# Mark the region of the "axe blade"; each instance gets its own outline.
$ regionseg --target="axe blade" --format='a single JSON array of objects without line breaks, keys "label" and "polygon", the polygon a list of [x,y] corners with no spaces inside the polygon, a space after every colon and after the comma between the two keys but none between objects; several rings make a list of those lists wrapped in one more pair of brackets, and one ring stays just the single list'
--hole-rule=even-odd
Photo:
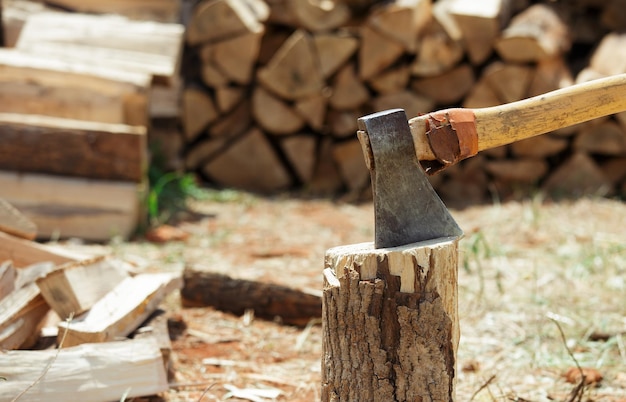
[{"label": "axe blade", "polygon": [[429,182],[417,159],[408,121],[403,109],[393,109],[368,115],[358,119],[359,129],[367,135],[358,135],[367,156],[370,170],[374,202],[375,218],[375,248],[393,247],[445,237],[461,237],[463,233]]}]

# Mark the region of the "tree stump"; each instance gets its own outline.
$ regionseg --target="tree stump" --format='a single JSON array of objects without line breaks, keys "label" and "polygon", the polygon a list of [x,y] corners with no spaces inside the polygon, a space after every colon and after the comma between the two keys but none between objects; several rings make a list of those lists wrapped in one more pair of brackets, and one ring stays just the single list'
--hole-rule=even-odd
[{"label": "tree stump", "polygon": [[456,376],[456,354],[459,338],[457,303],[458,238],[449,237],[392,248],[374,249],[372,242],[331,248],[326,254],[322,308],[323,325],[322,390],[322,401],[453,401]]}]

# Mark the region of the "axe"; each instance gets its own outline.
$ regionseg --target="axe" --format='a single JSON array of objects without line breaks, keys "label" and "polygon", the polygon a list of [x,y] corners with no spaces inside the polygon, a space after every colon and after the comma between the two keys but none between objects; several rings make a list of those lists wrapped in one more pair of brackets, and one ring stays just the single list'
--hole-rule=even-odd
[{"label": "axe", "polygon": [[626,73],[575,85],[523,100],[498,106],[477,109],[453,108],[434,112],[407,120],[403,111],[399,109],[385,111],[362,117],[358,121],[358,136],[363,148],[366,163],[371,172],[375,213],[375,248],[391,247],[448,236],[457,236],[462,233],[431,186],[424,173],[434,174],[464,159],[475,155],[480,151],[503,145],[597,118],[626,110]]}]

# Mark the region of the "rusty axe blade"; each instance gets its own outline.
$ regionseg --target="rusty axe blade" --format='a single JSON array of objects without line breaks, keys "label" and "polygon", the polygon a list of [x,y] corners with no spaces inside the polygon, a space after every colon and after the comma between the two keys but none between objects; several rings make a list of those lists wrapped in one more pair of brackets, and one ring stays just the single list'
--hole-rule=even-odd
[{"label": "rusty axe blade", "polygon": [[365,116],[358,119],[359,137],[371,175],[375,214],[375,248],[392,247],[444,237],[457,237],[464,234],[432,187],[420,165],[415,154],[413,141],[406,115],[403,109],[393,109]]}]

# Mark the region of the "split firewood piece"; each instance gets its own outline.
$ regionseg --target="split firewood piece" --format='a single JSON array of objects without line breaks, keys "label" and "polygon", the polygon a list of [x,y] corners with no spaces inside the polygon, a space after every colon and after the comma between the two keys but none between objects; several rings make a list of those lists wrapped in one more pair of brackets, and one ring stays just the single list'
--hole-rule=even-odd
[{"label": "split firewood piece", "polygon": [[578,198],[584,195],[595,195],[602,196],[608,193],[611,184],[597,164],[588,154],[581,152],[576,152],[549,175],[542,187],[542,191],[555,198],[572,197]]},{"label": "split firewood piece", "polygon": [[548,92],[570,86],[575,83],[569,68],[561,57],[556,58],[541,60],[536,66],[528,91],[528,96],[531,97],[547,93]]},{"label": "split firewood piece", "polygon": [[396,0],[389,3],[382,3],[378,7],[374,8],[369,17],[367,23],[378,31],[402,44],[405,50],[409,53],[415,53],[418,47],[417,43],[421,32],[428,23],[431,18],[431,0]]},{"label": "split firewood piece", "polygon": [[200,69],[200,77],[203,83],[210,87],[221,87],[225,86],[229,84],[229,80],[225,74],[221,72],[219,68],[214,65],[214,61],[204,61]]},{"label": "split firewood piece", "polygon": [[158,309],[147,318],[147,319],[134,333],[133,339],[153,339],[157,344],[161,352],[165,369],[168,374],[169,374],[172,365],[171,358],[172,346],[168,326],[168,315],[163,309]]},{"label": "split firewood piece", "polygon": [[478,65],[484,62],[489,57],[493,50],[493,46],[496,40],[500,37],[501,29],[508,21],[510,17],[509,0],[491,0],[478,2],[470,0],[456,0],[450,3],[450,12],[456,20],[463,35],[463,42],[466,48],[470,60],[473,65]]},{"label": "split firewood piece", "polygon": [[613,188],[619,189],[619,183],[626,180],[626,157],[618,157],[616,158],[611,158],[601,163],[600,167],[607,180],[612,184]]},{"label": "split firewood piece", "polygon": [[357,110],[340,110],[330,109],[327,115],[327,119],[326,123],[333,137],[338,138],[345,138],[354,136],[357,131],[357,119],[365,114]]},{"label": "split firewood piece", "polygon": [[439,76],[417,79],[412,82],[412,87],[417,93],[425,95],[437,103],[442,105],[453,104],[460,101],[471,89],[475,81],[472,67],[467,64],[463,64]]},{"label": "split firewood piece", "polygon": [[97,241],[110,241],[115,235],[126,239],[134,232],[142,216],[140,209],[142,202],[142,195],[145,191],[143,183],[97,180],[28,173],[17,173],[0,171],[0,195],[20,210],[38,226],[38,236],[45,238],[52,236],[75,237]]},{"label": "split firewood piece", "polygon": [[546,161],[541,159],[536,159],[524,158],[526,159],[506,160],[497,160],[487,161],[485,164],[486,171],[495,177],[509,182],[526,183],[536,183],[545,176],[548,171],[548,165]]},{"label": "split firewood piece", "polygon": [[2,19],[3,37],[4,41],[3,46],[10,48],[15,47],[19,38],[21,31],[27,20],[31,15],[51,11],[51,7],[48,5],[43,3],[27,1],[21,1],[17,2],[4,2],[0,11]]},{"label": "split firewood piece", "polygon": [[303,183],[308,183],[312,178],[316,160],[316,146],[317,142],[314,136],[303,134],[301,135],[294,135],[284,138],[281,142],[281,147],[290,164],[292,165],[299,180]]},{"label": "split firewood piece", "polygon": [[[234,82],[242,85],[249,84],[252,78],[253,69],[258,57],[262,37],[265,29],[261,25],[258,30],[254,32],[250,32],[214,43],[203,46],[200,52],[200,56],[204,64],[208,64],[218,69],[220,74]],[[211,80],[216,81],[217,77]]]},{"label": "split firewood piece", "polygon": [[323,365],[321,400],[325,402],[333,400],[426,400],[449,401],[454,393],[457,348],[459,340],[459,323],[457,307],[458,238],[443,238],[393,248],[375,249],[371,243],[342,246],[327,250],[325,260],[323,297],[322,356]]},{"label": "split firewood piece", "polygon": [[292,0],[287,2],[291,15],[294,17],[296,25],[313,32],[326,31],[332,30],[344,25],[350,19],[351,15],[349,7],[342,0],[310,1],[312,0]]},{"label": "split firewood piece", "polygon": [[[11,380],[4,381],[0,390],[0,400],[10,400],[25,390],[28,391],[18,399],[24,401],[32,401],[45,400],[51,402],[61,402],[71,400],[79,400],[85,402],[95,402],[109,400],[120,400],[120,396],[131,398],[154,395],[168,390],[169,386],[159,346],[153,338],[94,344],[87,344],[61,350],[11,351],[2,354],[3,364],[0,368],[0,376]],[[45,377],[41,374],[45,368]]]},{"label": "split firewood piece", "polygon": [[569,141],[563,138],[552,136],[548,134],[534,137],[514,142],[511,146],[511,151],[516,157],[545,158],[556,155],[565,150],[569,146]]},{"label": "split firewood piece", "polygon": [[397,92],[407,87],[410,79],[410,71],[409,66],[405,65],[394,67],[392,67],[376,76],[371,78],[367,81],[368,85],[380,94],[384,94]]},{"label": "split firewood piece", "polygon": [[104,1],[96,0],[50,0],[48,4],[76,12],[80,12],[98,14],[111,14],[122,15],[135,20],[155,21],[171,23],[180,21],[181,3],[179,0],[111,0]]},{"label": "split firewood piece", "polygon": [[183,112],[182,117],[185,137],[187,142],[191,142],[197,138],[209,124],[217,119],[219,115],[214,102],[208,94],[199,88],[186,88],[183,93]]},{"label": "split firewood piece", "polygon": [[413,75],[424,77],[440,75],[450,70],[459,63],[464,54],[464,50],[460,40],[453,38],[438,20],[432,20],[425,30],[421,39],[419,52],[411,65],[411,71]]},{"label": "split firewood piece", "polygon": [[109,123],[148,126],[148,96],[151,79],[150,74],[112,69],[107,67],[77,62],[68,62],[23,52],[12,49],[0,49],[0,112],[35,114],[74,119]]},{"label": "split firewood piece", "polygon": [[269,193],[288,188],[291,184],[291,178],[279,158],[272,146],[259,128],[253,128],[218,155],[210,160],[202,169],[203,173],[220,185],[227,187],[232,187],[265,193]]},{"label": "split firewood piece", "polygon": [[604,37],[591,57],[589,68],[605,76],[614,75],[626,72],[626,33],[610,33]]},{"label": "split firewood piece", "polygon": [[167,273],[141,274],[126,278],[93,305],[90,310],[68,322],[59,322],[59,342],[64,335],[64,341],[62,347],[68,347],[86,343],[109,342],[121,337],[125,337],[138,328],[145,319],[156,310],[160,302],[171,292],[182,287],[182,281],[180,276]]},{"label": "split firewood piece", "polygon": [[315,52],[315,47],[311,36],[303,30],[297,30],[281,46],[266,66],[258,70],[258,78],[263,86],[285,99],[290,100],[300,99],[321,92],[324,82],[319,66],[319,62]]},{"label": "split firewood piece", "polygon": [[13,265],[12,261],[8,260],[0,263],[0,300],[1,300],[11,293],[15,288],[15,283],[17,276],[17,271]]},{"label": "split firewood piece", "polygon": [[147,162],[147,142],[146,127],[104,123],[27,114],[0,113],[0,143],[4,144],[0,151],[0,169],[23,172],[55,174],[74,177],[141,182],[145,178]]},{"label": "split firewood piece", "polygon": [[306,122],[294,111],[292,107],[280,99],[274,96],[260,86],[254,89],[252,97],[252,109],[253,115],[258,124],[264,129],[273,134],[290,134],[295,132],[302,128]]},{"label": "split firewood piece", "polygon": [[[261,31],[263,27],[262,21],[267,17],[267,5],[260,0],[214,0],[201,2],[195,9],[187,26],[187,42],[192,45],[196,45],[205,42],[214,42],[231,38],[248,33],[253,33]],[[255,3],[252,8],[249,3]]]},{"label": "split firewood piece", "polygon": [[242,101],[231,111],[224,115],[223,115],[209,126],[208,131],[211,137],[234,138],[244,133],[249,128],[252,123],[252,118],[251,101],[246,98]]},{"label": "split firewood piece", "polygon": [[34,264],[47,261],[57,264],[61,264],[78,261],[88,258],[87,256],[58,247],[38,243],[11,235],[0,231],[0,261],[11,260],[15,267],[25,267]]},{"label": "split firewood piece", "polygon": [[335,144],[333,148],[333,158],[339,169],[339,172],[345,184],[349,191],[354,192],[363,190],[370,182],[370,175],[366,165],[362,157],[363,151],[357,138]]},{"label": "split firewood piece", "polygon": [[361,38],[361,46],[359,52],[359,75],[361,79],[366,80],[375,76],[394,63],[404,52],[404,48],[402,44],[397,41],[388,38],[377,31],[368,25],[363,25],[360,30]]},{"label": "split firewood piece", "polygon": [[408,116],[416,116],[428,113],[435,109],[435,103],[431,98],[419,95],[413,91],[405,90],[400,91],[379,96],[373,99],[371,103],[374,110],[384,110],[398,108],[403,108]]},{"label": "split firewood piece", "polygon": [[321,141],[317,155],[317,161],[312,178],[307,187],[307,191],[314,195],[334,195],[344,187],[342,180],[332,154],[334,143],[333,138],[325,137]]},{"label": "split firewood piece", "polygon": [[246,93],[245,89],[241,87],[227,86],[216,88],[215,93],[216,103],[221,115],[222,115],[232,110],[244,97]]},{"label": "split firewood piece", "polygon": [[39,290],[36,284],[31,282],[15,290],[7,296],[0,300],[0,349],[16,349],[20,347],[28,347],[36,342],[36,338],[41,321],[48,311],[49,307],[41,295]]},{"label": "split firewood piece", "polygon": [[214,157],[226,146],[227,140],[224,136],[219,138],[214,138],[208,139],[194,145],[193,149],[190,149],[185,158],[185,166],[189,171],[193,171],[197,169]]},{"label": "split firewood piece", "polygon": [[358,78],[353,64],[347,64],[337,73],[333,81],[332,93],[329,99],[329,104],[334,108],[340,110],[351,109],[355,109],[366,103],[369,98],[369,92],[360,79]]},{"label": "split firewood piece", "polygon": [[313,41],[318,58],[322,77],[326,79],[335,73],[356,51],[359,45],[359,40],[353,36],[344,32],[338,32],[336,33],[318,33],[313,36]]},{"label": "split firewood piece", "polygon": [[574,141],[574,149],[592,154],[612,156],[621,156],[626,155],[626,131],[614,121],[608,120],[598,124],[585,124]]},{"label": "split firewood piece", "polygon": [[513,18],[507,28],[503,31],[502,35],[495,45],[498,54],[505,60],[509,62],[532,62],[561,55],[571,47],[569,28],[560,15],[551,6],[544,4],[535,4]]},{"label": "split firewood piece", "polygon": [[487,67],[483,72],[482,79],[493,89],[501,103],[510,103],[527,97],[530,82],[533,76],[533,70],[528,66],[495,62]]},{"label": "split firewood piece", "polygon": [[0,231],[6,233],[28,240],[33,240],[36,236],[37,232],[37,228],[35,224],[7,201],[0,197]]},{"label": "split firewood piece", "polygon": [[321,316],[321,302],[319,294],[282,285],[232,277],[228,275],[198,269],[186,268],[183,274],[185,285],[181,292],[184,306],[212,306],[217,309],[240,315],[249,309],[254,310],[255,316],[271,319],[278,317],[287,324],[306,325],[310,320]]},{"label": "split firewood piece", "polygon": [[325,121],[328,101],[328,97],[321,93],[299,100],[294,104],[294,109],[306,122],[310,127],[317,131],[321,131]]},{"label": "split firewood piece", "polygon": [[129,276],[123,262],[109,257],[102,256],[97,258],[62,265],[44,277],[40,278],[36,282],[44,298],[50,307],[58,314],[61,319],[66,319],[71,316],[77,316],[88,310],[105,295],[121,282]]},{"label": "split firewood piece", "polygon": [[488,84],[487,80],[481,79],[475,83],[463,101],[463,107],[468,108],[481,108],[495,106],[502,104],[495,90]]}]

